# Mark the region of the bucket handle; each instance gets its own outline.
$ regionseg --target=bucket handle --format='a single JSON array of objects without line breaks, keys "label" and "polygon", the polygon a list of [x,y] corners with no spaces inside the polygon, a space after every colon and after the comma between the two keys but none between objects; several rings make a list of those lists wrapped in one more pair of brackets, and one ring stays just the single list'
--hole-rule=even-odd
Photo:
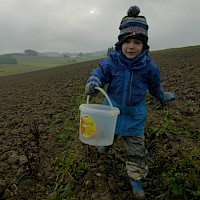
[{"label": "bucket handle", "polygon": [[[103,89],[99,87],[95,87],[95,89],[96,89],[103,93],[106,98],[107,99],[112,111],[113,111],[113,106],[111,101],[109,97]],[[87,95],[87,104],[89,104],[89,99],[90,95]]]}]

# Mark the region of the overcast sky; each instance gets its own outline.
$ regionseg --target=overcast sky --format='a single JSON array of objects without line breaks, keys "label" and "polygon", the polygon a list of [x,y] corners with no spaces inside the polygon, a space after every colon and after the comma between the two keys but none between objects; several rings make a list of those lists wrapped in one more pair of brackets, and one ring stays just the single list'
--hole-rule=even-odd
[{"label": "overcast sky", "polygon": [[51,51],[64,52],[90,52],[102,50],[106,50],[111,47],[116,43],[119,32],[119,25],[121,20],[126,14],[130,6],[137,5],[141,10],[140,14],[146,17],[149,28],[149,40],[150,50],[154,50],[195,45],[200,45],[200,16],[199,12],[200,6],[200,0],[0,0],[0,54],[16,52],[24,52],[25,49],[32,49],[41,52]]}]

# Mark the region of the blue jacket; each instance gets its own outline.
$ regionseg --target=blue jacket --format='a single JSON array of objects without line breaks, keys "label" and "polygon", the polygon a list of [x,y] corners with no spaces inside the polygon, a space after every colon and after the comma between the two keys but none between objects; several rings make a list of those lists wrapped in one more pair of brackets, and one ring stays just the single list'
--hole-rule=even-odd
[{"label": "blue jacket", "polygon": [[[114,50],[109,57],[103,60],[99,63],[99,67],[93,70],[92,77],[98,77],[103,88],[108,83],[107,93],[110,98],[112,102],[114,107],[118,107],[120,110],[120,115],[118,116],[116,128],[116,134],[123,136],[136,136],[144,134],[144,128],[146,120],[146,96],[147,90],[157,99],[162,102],[163,90],[162,86],[160,82],[160,74],[158,69],[155,63],[151,59],[148,54],[148,50],[143,50],[135,59],[129,60],[119,51]],[[108,105],[106,98],[104,104]],[[88,82],[93,79],[89,78]]]}]

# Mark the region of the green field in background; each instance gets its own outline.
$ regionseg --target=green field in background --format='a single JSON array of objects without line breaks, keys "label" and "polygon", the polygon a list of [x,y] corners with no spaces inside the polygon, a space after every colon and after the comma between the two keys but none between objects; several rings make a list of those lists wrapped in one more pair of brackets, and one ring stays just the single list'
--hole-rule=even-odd
[{"label": "green field in background", "polygon": [[68,65],[70,64],[83,62],[87,61],[92,60],[103,58],[102,56],[84,57],[76,57],[72,58],[60,57],[45,57],[27,56],[18,56],[20,57],[16,57],[18,64],[9,64],[3,65],[5,64],[0,64],[0,77],[9,75],[23,73],[40,70],[56,67],[64,65]]}]

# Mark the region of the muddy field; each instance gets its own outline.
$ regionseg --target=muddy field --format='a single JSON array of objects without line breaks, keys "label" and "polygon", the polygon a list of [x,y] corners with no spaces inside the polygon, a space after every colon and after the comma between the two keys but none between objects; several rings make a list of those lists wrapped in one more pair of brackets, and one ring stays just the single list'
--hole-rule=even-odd
[{"label": "muddy field", "polygon": [[[110,151],[105,155],[98,155],[96,148],[81,144],[78,139],[78,130],[77,117],[79,102],[77,98],[84,93],[84,85],[94,66],[99,61],[90,61],[51,69],[23,74],[4,77],[0,77],[0,199],[25,200],[70,199],[129,200],[133,199],[128,178],[125,171],[123,152],[120,146],[120,140],[115,143]],[[200,139],[199,135],[200,125],[199,115],[200,93],[200,48],[186,48],[181,50],[156,53],[152,53],[152,57],[159,66],[165,90],[174,92],[178,98],[164,108],[155,103],[152,98],[148,96],[147,100],[148,104],[147,137],[147,146],[151,156],[149,167],[150,171],[144,182],[144,188],[146,192],[146,199],[173,199],[170,191],[170,187],[164,187],[162,183],[165,179],[163,175],[168,166],[177,167],[176,161],[181,157],[184,159],[181,149],[186,148],[191,150],[195,149],[199,150]],[[81,161],[91,164],[88,169],[74,177],[75,186],[71,189],[73,193],[69,199],[69,193],[65,187],[69,181],[65,175],[61,173],[59,163],[56,165],[51,162],[61,153],[67,150],[67,148],[81,148],[84,152],[85,158]],[[173,110],[173,123],[172,129],[166,128],[166,132],[158,132],[161,130],[154,127],[159,127],[164,113],[168,117]],[[68,133],[75,137],[68,136],[68,140],[72,140],[71,144],[66,146],[66,136],[62,141],[61,132],[66,129],[65,116],[68,120],[68,126],[73,126],[72,131]],[[174,199],[196,199],[200,198],[199,177],[197,177],[197,183],[196,195],[191,193],[189,198],[180,193]],[[194,155],[194,162],[199,166],[199,155]],[[76,168],[75,164],[72,168]]]}]

